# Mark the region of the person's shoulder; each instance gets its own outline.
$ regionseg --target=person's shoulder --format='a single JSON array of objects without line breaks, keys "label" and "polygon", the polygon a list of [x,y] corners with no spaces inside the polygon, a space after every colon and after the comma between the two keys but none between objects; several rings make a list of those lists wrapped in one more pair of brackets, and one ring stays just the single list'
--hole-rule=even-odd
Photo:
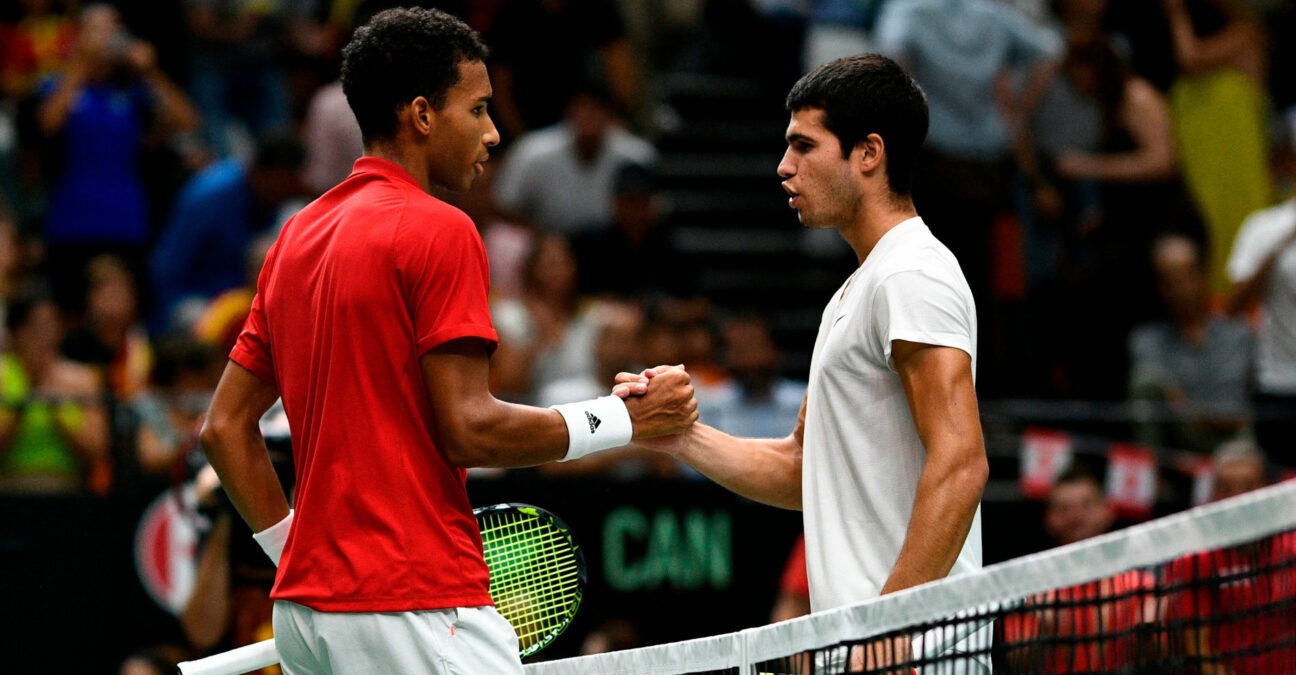
[{"label": "person's shoulder", "polygon": [[516,139],[513,145],[507,152],[504,162],[512,164],[538,161],[547,156],[561,152],[572,142],[572,135],[566,124],[560,123],[525,132]]},{"label": "person's shoulder", "polygon": [[1276,204],[1253,211],[1242,221],[1241,229],[1259,229],[1284,226],[1296,221],[1296,198],[1290,198]]}]

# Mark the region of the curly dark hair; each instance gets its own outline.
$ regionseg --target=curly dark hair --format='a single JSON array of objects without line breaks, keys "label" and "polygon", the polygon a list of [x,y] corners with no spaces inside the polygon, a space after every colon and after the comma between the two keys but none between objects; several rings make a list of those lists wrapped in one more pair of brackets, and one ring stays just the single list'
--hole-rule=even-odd
[{"label": "curly dark hair", "polygon": [[396,130],[398,109],[420,95],[426,97],[434,108],[441,109],[445,104],[448,92],[459,80],[459,64],[466,61],[484,61],[489,52],[477,32],[457,18],[440,10],[427,8],[395,8],[379,12],[356,30],[342,52],[343,58],[341,77],[344,93],[361,129],[365,142],[394,137]]},{"label": "curly dark hair", "polygon": [[840,59],[820,66],[802,77],[791,89],[786,100],[786,109],[790,112],[811,108],[823,110],[825,127],[837,137],[844,157],[870,134],[877,133],[886,144],[887,176],[891,191],[900,196],[910,196],[913,171],[928,130],[929,114],[926,96],[915,80],[895,61],[879,54],[863,54]]}]

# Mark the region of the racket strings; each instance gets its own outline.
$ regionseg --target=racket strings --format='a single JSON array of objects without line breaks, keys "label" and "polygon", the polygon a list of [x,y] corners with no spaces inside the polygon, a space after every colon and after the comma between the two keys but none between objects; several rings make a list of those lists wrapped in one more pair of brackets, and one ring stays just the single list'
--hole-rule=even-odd
[{"label": "racket strings", "polygon": [[514,627],[524,650],[561,631],[580,601],[580,565],[574,546],[566,532],[556,525],[523,513],[486,514],[482,519],[481,530],[486,560],[491,573],[490,592],[498,610]]}]

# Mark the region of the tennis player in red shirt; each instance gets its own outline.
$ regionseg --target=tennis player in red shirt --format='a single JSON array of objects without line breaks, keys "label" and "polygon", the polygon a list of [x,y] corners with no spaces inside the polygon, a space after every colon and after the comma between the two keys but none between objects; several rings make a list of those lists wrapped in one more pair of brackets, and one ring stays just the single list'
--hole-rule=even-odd
[{"label": "tennis player in red shirt", "polygon": [[[617,395],[547,409],[510,404],[494,399],[488,388],[489,356],[498,340],[489,314],[487,261],[478,232],[466,214],[430,195],[433,190],[466,191],[500,138],[487,110],[492,91],[485,64],[486,51],[477,34],[457,19],[436,10],[399,9],[382,12],[358,29],[344,50],[342,85],[365,138],[366,150],[347,179],[290,219],[265,260],[251,312],[216,391],[202,434],[203,447],[235,506],[279,569],[273,592],[275,637],[285,673],[521,673],[515,633],[491,605],[480,536],[465,490],[466,467],[518,467],[577,457],[644,438],[683,431],[698,417],[689,378],[681,368],[660,368],[650,381],[617,385]],[[257,421],[280,396],[292,430],[296,487],[292,512],[276,478]]]}]

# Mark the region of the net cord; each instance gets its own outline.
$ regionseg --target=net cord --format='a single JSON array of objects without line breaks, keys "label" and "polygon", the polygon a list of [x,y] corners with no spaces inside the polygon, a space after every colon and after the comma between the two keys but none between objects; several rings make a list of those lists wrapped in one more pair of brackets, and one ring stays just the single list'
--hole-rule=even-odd
[{"label": "net cord", "polygon": [[968,613],[969,608],[991,608],[1034,594],[1093,581],[1128,570],[1162,563],[1191,553],[1237,545],[1296,528],[1296,481],[1289,481],[1094,538],[985,567],[978,572],[942,579],[862,603],[737,632],[623,651],[526,665],[527,675],[621,675],[625,674],[664,675],[742,667],[814,648],[875,637],[926,622]]}]

